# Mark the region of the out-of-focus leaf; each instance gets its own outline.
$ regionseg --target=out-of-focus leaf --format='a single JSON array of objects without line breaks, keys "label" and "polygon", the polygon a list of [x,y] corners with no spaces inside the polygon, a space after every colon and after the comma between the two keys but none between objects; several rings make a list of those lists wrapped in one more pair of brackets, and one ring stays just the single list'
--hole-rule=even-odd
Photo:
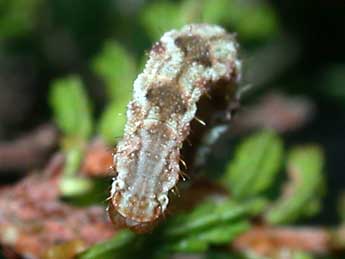
[{"label": "out-of-focus leaf", "polygon": [[65,151],[65,158],[64,175],[70,177],[72,177],[78,171],[80,164],[81,161],[83,157],[83,150],[81,146],[77,143],[75,145],[64,147]]},{"label": "out-of-focus leaf", "polygon": [[0,38],[2,39],[10,37],[20,36],[23,34],[28,33],[32,29],[35,24],[36,20],[36,12],[38,8],[42,1],[40,0],[6,0],[4,1],[0,1]]},{"label": "out-of-focus leaf", "polygon": [[144,27],[148,33],[152,40],[158,40],[164,32],[168,31],[175,28],[179,28],[185,23],[181,17],[181,10],[179,5],[175,3],[167,2],[157,2],[147,6],[143,11],[141,19]]},{"label": "out-of-focus leaf", "polygon": [[323,181],[322,170],[324,162],[323,151],[317,146],[304,146],[300,147],[296,147],[289,152],[288,159],[287,168],[290,179],[282,195],[265,215],[266,221],[272,224],[278,224],[294,222],[295,221],[302,216],[311,215],[311,212],[316,213],[316,210],[310,212],[310,204],[320,202],[320,199],[323,192]]},{"label": "out-of-focus leaf", "polygon": [[292,253],[292,257],[290,258],[295,259],[311,259],[315,258],[311,255],[304,252],[297,251]]},{"label": "out-of-focus leaf", "polygon": [[282,162],[283,148],[282,142],[276,134],[270,131],[264,131],[249,137],[242,143],[236,151],[234,159],[230,163],[223,178],[221,179],[221,183],[225,185],[234,196],[237,199],[242,199],[252,197],[267,190],[273,182]]},{"label": "out-of-focus leaf", "polygon": [[197,207],[191,212],[187,214],[178,215],[170,220],[164,230],[165,235],[169,237],[181,236],[184,235],[198,232],[199,231],[204,230],[213,226],[217,226],[226,224],[239,218],[246,215],[254,215],[260,213],[264,208],[266,204],[265,200],[259,198],[239,204],[231,200],[223,202],[218,203],[212,202],[205,202]]},{"label": "out-of-focus leaf", "polygon": [[[248,3],[251,1],[233,1],[234,4],[232,9],[232,13],[237,12],[239,14],[232,16],[229,13],[229,19],[230,23],[234,25],[235,31],[239,33],[240,37],[251,40],[256,39],[260,39],[270,37],[273,35],[275,35],[278,30],[278,24],[277,17],[272,7],[267,4],[259,3],[255,4]],[[232,21],[233,16],[234,18]]]},{"label": "out-of-focus leaf", "polygon": [[336,65],[327,70],[323,75],[322,84],[322,90],[328,95],[343,101],[344,107],[345,105],[345,65]]},{"label": "out-of-focus leaf", "polygon": [[152,4],[145,9],[143,14],[142,21],[145,27],[152,39],[157,40],[163,32],[181,27],[183,24],[202,22],[218,24],[228,24],[243,38],[251,40],[254,39],[260,39],[270,37],[278,32],[278,20],[273,8],[267,3],[260,1],[247,1],[225,0],[186,0],[180,4],[167,2]]},{"label": "out-of-focus leaf", "polygon": [[54,119],[65,135],[63,141],[63,148],[65,155],[64,176],[62,177],[59,185],[61,193],[65,196],[70,196],[79,195],[88,191],[92,186],[91,180],[75,177],[75,175],[78,171],[84,152],[84,147],[85,143],[92,133],[92,121],[89,101],[83,88],[81,80],[77,76],[72,76],[67,78],[57,80],[53,82],[50,94],[50,102],[54,112]]},{"label": "out-of-focus leaf", "polygon": [[203,22],[217,24],[226,24],[231,26],[233,30],[239,33],[240,37],[249,40],[266,38],[276,34],[278,30],[278,20],[273,8],[268,3],[260,1],[247,1],[225,0],[205,0],[201,1],[195,0],[190,0],[189,6],[194,8],[185,8],[186,3],[180,8],[183,10],[188,10],[183,12],[185,17],[184,21],[189,22],[199,22],[200,19]]},{"label": "out-of-focus leaf", "polygon": [[236,222],[231,222],[230,224],[226,225],[226,224],[222,226],[222,225],[218,226],[207,231],[205,231],[196,236],[199,239],[207,241],[210,244],[220,245],[223,244],[228,244],[233,238],[246,231],[250,228],[250,225],[248,221],[244,220]]},{"label": "out-of-focus leaf", "polygon": [[202,14],[204,7],[204,1],[194,0],[186,0],[182,1],[179,7],[180,11],[179,12],[180,21],[184,24],[197,23],[201,23],[202,21]]},{"label": "out-of-focus leaf", "polygon": [[111,259],[122,258],[121,256],[117,256],[117,252],[132,243],[135,238],[135,234],[127,230],[124,230],[119,232],[110,240],[108,240],[102,243],[96,244],[86,251],[80,254],[77,258],[80,259]]},{"label": "out-of-focus leaf", "polygon": [[80,79],[75,76],[70,76],[70,77],[59,79],[53,82],[50,93],[50,103],[53,110],[55,121],[66,136],[73,138],[85,140],[89,137],[92,132],[92,121],[90,104]]},{"label": "out-of-focus leaf", "polygon": [[228,15],[229,17],[229,8],[232,8],[233,1],[229,0],[205,0],[203,1],[203,5],[202,18],[203,22],[218,24],[223,23],[229,20]]},{"label": "out-of-focus leaf", "polygon": [[127,102],[115,101],[107,106],[100,119],[98,126],[98,130],[101,136],[106,142],[110,144],[114,144],[117,137],[122,136],[124,128],[126,121],[126,110]]},{"label": "out-of-focus leaf", "polygon": [[[92,206],[96,204],[104,204],[107,199],[109,195],[106,191],[109,187],[109,179],[98,178],[94,179],[95,178],[89,179],[84,177],[76,176],[72,180],[69,184],[73,187],[73,181],[76,180],[78,185],[78,180],[81,179],[85,181],[85,185],[84,189],[78,188],[82,191],[78,192],[70,192],[69,193],[67,189],[67,194],[63,194],[64,198],[70,205],[78,207],[83,207]],[[89,182],[84,180],[90,180]],[[64,177],[67,178],[69,177]]]},{"label": "out-of-focus leaf", "polygon": [[167,256],[175,252],[201,252],[206,250],[210,245],[214,244],[218,245],[223,244],[227,244],[234,238],[248,229],[250,225],[247,218],[252,215],[256,215],[262,211],[265,207],[265,201],[261,199],[257,199],[240,204],[230,201],[214,202],[208,201],[203,203],[189,213],[185,213],[174,216],[169,219],[148,236],[137,236],[128,232],[119,232],[124,238],[118,237],[119,233],[113,239],[97,245],[80,255],[79,259],[110,258],[134,258],[146,256],[145,258],[170,258]]},{"label": "out-of-focus leaf", "polygon": [[203,252],[207,251],[208,247],[208,245],[206,241],[191,237],[192,238],[180,240],[175,244],[172,244],[169,246],[171,250],[175,252],[194,253]]},{"label": "out-of-focus leaf", "polygon": [[102,51],[95,59],[93,63],[93,67],[96,73],[104,80],[110,102],[101,116],[98,126],[98,131],[103,139],[110,144],[114,144],[115,138],[121,136],[122,134],[126,119],[125,113],[126,111],[126,106],[130,98],[132,86],[136,71],[136,65],[132,56],[119,44],[115,42],[107,42]]},{"label": "out-of-focus leaf", "polygon": [[141,72],[143,71],[147,62],[149,58],[149,57],[145,52],[145,54],[141,56],[138,62],[138,71]]},{"label": "out-of-focus leaf", "polygon": [[118,43],[108,41],[110,42],[106,42],[101,52],[93,61],[92,67],[96,74],[100,76],[105,82],[108,98],[112,101],[119,100],[123,102],[125,100],[129,100],[131,93],[132,85],[135,78],[136,72],[136,64],[132,56]]},{"label": "out-of-focus leaf", "polygon": [[76,177],[71,177],[65,176],[67,177],[62,177],[60,180],[59,187],[62,195],[67,197],[70,196],[82,195],[83,194],[90,190],[93,186],[93,184],[91,180],[86,178]]},{"label": "out-of-focus leaf", "polygon": [[174,244],[170,247],[172,251],[177,252],[202,252],[206,251],[208,247],[212,244],[217,245],[228,244],[236,237],[240,234],[246,231],[250,228],[250,224],[246,221],[240,221],[236,222],[232,222],[209,229],[210,230],[201,231],[198,233],[192,234],[180,240]]},{"label": "out-of-focus leaf", "polygon": [[206,201],[188,213],[181,214],[174,217],[167,221],[160,233],[166,241],[165,245],[167,250],[173,252],[197,253],[204,252],[208,249],[210,245],[220,245],[229,244],[235,237],[251,228],[247,218],[251,215],[256,215],[264,209],[266,202],[261,199],[257,199],[239,204],[230,200],[218,202]]}]

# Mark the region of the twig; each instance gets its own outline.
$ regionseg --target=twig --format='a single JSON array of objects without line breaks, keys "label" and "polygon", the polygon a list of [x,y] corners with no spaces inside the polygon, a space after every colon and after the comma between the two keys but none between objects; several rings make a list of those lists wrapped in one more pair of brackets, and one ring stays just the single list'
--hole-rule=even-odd
[{"label": "twig", "polygon": [[236,239],[231,245],[234,250],[242,252],[253,252],[262,256],[274,256],[284,251],[294,251],[296,250],[308,252],[317,255],[321,255],[330,254],[345,249],[344,243],[345,237],[345,232],[343,226],[335,230],[325,229],[327,228],[307,227],[281,227],[259,226],[253,228]]},{"label": "twig", "polygon": [[112,150],[100,139],[95,139],[87,148],[86,153],[82,163],[81,169],[81,173],[86,176],[91,177],[109,177],[113,172],[111,168],[113,160],[112,155]]},{"label": "twig", "polygon": [[[27,256],[27,258],[63,258],[61,257],[48,257],[48,253],[62,253],[65,259],[69,258],[88,247],[97,242],[103,241],[111,237],[115,232],[105,214],[105,209],[100,206],[95,206],[84,208],[77,208],[61,201],[60,196],[59,182],[61,173],[61,158],[59,154],[52,159],[43,174],[34,174],[26,177],[15,185],[7,187],[3,187],[0,192],[0,241],[2,245],[12,249],[19,254]],[[69,250],[70,257],[65,256]]]},{"label": "twig", "polygon": [[51,125],[43,125],[38,128],[32,132],[18,139],[11,142],[0,143],[0,171],[18,170],[19,171],[24,172],[30,169],[38,167],[42,165],[46,161],[49,156],[51,151],[57,146],[58,136],[56,128]]},{"label": "twig", "polygon": [[242,133],[252,129],[263,128],[269,128],[274,129],[278,132],[283,133],[295,130],[305,125],[313,117],[315,110],[313,103],[308,99],[301,97],[293,97],[287,96],[281,93],[273,92],[264,96],[255,104],[251,106],[245,107],[241,110],[232,123],[232,135]]}]

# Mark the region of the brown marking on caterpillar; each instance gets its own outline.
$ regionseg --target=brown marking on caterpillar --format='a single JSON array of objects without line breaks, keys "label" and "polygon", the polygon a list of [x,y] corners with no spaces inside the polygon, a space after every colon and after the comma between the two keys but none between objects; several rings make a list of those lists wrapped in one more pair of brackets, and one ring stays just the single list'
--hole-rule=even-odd
[{"label": "brown marking on caterpillar", "polygon": [[182,97],[182,93],[172,85],[166,84],[168,85],[164,85],[157,87],[153,87],[149,89],[146,96],[148,100],[154,106],[158,107],[160,112],[159,111],[160,120],[165,121],[170,118],[173,114],[182,115],[186,112],[187,106],[184,101]]},{"label": "brown marking on caterpillar", "polygon": [[186,59],[190,62],[196,62],[208,67],[212,65],[212,63],[210,59],[208,42],[203,39],[199,36],[195,35],[188,35],[184,36],[181,36],[177,38],[176,37],[175,44],[179,47],[180,47],[183,52],[185,55]]},{"label": "brown marking on caterpillar", "polygon": [[[175,30],[165,33],[159,42],[152,47],[148,61],[144,70],[135,81],[132,101],[128,105],[126,126],[123,139],[118,143],[114,157],[114,165],[117,175],[112,185],[109,212],[110,217],[117,227],[128,227],[138,232],[144,232],[158,222],[166,210],[169,201],[168,196],[169,191],[175,187],[181,174],[180,165],[180,155],[183,144],[190,135],[190,130],[197,112],[199,117],[208,124],[209,115],[214,111],[224,109],[225,97],[233,98],[235,90],[235,84],[240,78],[240,62],[237,56],[237,44],[232,35],[226,33],[222,28],[213,25],[201,24],[199,25],[187,25],[179,31]],[[205,97],[212,94],[212,108],[202,109]]]}]

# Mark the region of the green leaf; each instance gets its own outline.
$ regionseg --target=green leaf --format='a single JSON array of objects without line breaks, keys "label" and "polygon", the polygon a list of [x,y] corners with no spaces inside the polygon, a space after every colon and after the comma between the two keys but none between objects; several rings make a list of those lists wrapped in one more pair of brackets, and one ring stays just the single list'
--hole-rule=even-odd
[{"label": "green leaf", "polygon": [[205,0],[201,1],[197,0],[184,0],[180,4],[168,2],[153,3],[144,10],[142,18],[142,22],[152,40],[156,40],[165,32],[173,29],[177,29],[186,24],[193,23],[209,22],[210,23],[219,23],[227,13],[227,0]]},{"label": "green leaf", "polygon": [[184,23],[181,17],[181,10],[179,5],[174,3],[168,2],[156,2],[158,3],[153,3],[147,6],[143,11],[141,19],[142,23],[152,40],[158,40],[164,32],[168,31],[172,29],[180,28]]},{"label": "green leaf", "polygon": [[296,251],[294,252],[292,252],[292,257],[290,258],[295,259],[313,259],[314,257],[310,254],[304,252]]},{"label": "green leaf", "polygon": [[243,220],[241,221],[235,222],[231,222],[228,224],[220,225],[209,230],[205,231],[203,231],[195,236],[197,238],[201,240],[203,240],[210,244],[220,245],[225,244],[227,244],[237,236],[242,233],[246,231],[250,228],[250,223],[249,225],[248,221]]},{"label": "green leaf", "polygon": [[226,24],[231,26],[241,37],[249,40],[264,39],[276,34],[278,30],[278,20],[273,8],[268,4],[264,2],[227,0],[185,0],[180,4],[168,2],[159,2],[151,4],[144,9],[142,18],[142,22],[152,40],[156,40],[165,32],[174,29],[179,28],[185,24],[202,22],[218,24]]},{"label": "green leaf", "polygon": [[117,255],[116,252],[118,252],[125,247],[126,247],[133,242],[135,238],[135,234],[127,230],[123,230],[115,234],[113,238],[102,243],[97,244],[93,246],[86,251],[82,253],[78,256],[78,259],[111,259],[122,258],[121,255]]},{"label": "green leaf", "polygon": [[122,136],[124,128],[126,121],[126,110],[127,102],[117,102],[116,101],[108,105],[105,110],[101,116],[98,126],[98,130],[102,138],[108,143],[112,145],[115,143],[116,138]]},{"label": "green leaf", "polygon": [[207,0],[199,1],[195,0],[196,5],[198,8],[193,8],[198,10],[202,21],[207,23],[222,24],[226,24],[231,26],[235,32],[239,34],[241,38],[252,40],[266,38],[276,34],[278,30],[278,20],[273,8],[265,2],[255,1],[218,0]]},{"label": "green leaf", "polygon": [[66,197],[80,195],[84,194],[89,191],[93,187],[93,183],[90,179],[78,177],[62,177],[60,180],[59,186],[61,194]]},{"label": "green leaf", "polygon": [[[87,259],[100,258],[104,259],[117,258],[167,258],[174,252],[196,252],[205,251],[210,245],[214,244],[218,245],[223,244],[227,244],[234,238],[241,233],[247,230],[250,226],[246,217],[252,215],[256,215],[263,210],[265,202],[261,199],[257,199],[240,204],[230,201],[225,201],[216,203],[208,201],[201,204],[191,212],[177,215],[169,219],[152,233],[145,235],[137,236],[133,234],[129,236],[128,232],[121,231],[120,234],[125,235],[125,243],[122,237],[115,236],[114,238],[98,245],[94,246],[84,253],[80,255],[79,259]],[[210,214],[212,218],[207,218]]]},{"label": "green leaf", "polygon": [[57,124],[67,137],[85,140],[92,134],[92,121],[90,104],[79,77],[75,76],[71,76],[61,79],[55,80],[52,84],[50,91],[50,103],[53,110],[55,120]]},{"label": "green leaf", "polygon": [[4,1],[0,1],[0,38],[2,39],[12,37],[21,36],[30,32],[34,26],[37,20],[37,14],[38,8],[42,2],[41,0],[6,0]]},{"label": "green leaf", "polygon": [[202,21],[202,12],[204,8],[204,1],[202,0],[184,0],[186,1],[182,1],[179,7],[179,20],[181,21],[182,25],[193,23],[201,23]]},{"label": "green leaf", "polygon": [[195,252],[204,252],[208,249],[210,245],[224,245],[228,244],[236,237],[240,234],[250,229],[250,225],[247,221],[243,220],[236,222],[231,222],[227,224],[220,225],[197,233],[191,234],[186,237],[182,238],[177,242],[170,245],[170,250],[174,252],[183,252],[188,253]]},{"label": "green leaf", "polygon": [[258,5],[243,5],[239,12],[241,12],[241,18],[235,22],[235,31],[237,31],[241,37],[248,39],[260,39],[270,37],[275,34],[278,30],[278,24],[277,17],[272,8],[269,5],[262,4]]},{"label": "green leaf", "polygon": [[116,137],[122,136],[123,131],[126,120],[126,107],[131,95],[133,82],[136,74],[136,65],[132,56],[119,44],[115,42],[107,42],[102,51],[93,61],[93,70],[103,79],[104,79],[108,97],[111,102],[105,109],[98,124],[98,131],[103,139],[110,144],[114,144]]},{"label": "green leaf", "polygon": [[229,200],[217,203],[211,201],[202,203],[191,212],[190,213],[178,215],[170,220],[164,230],[164,234],[168,237],[172,237],[181,236],[202,231],[210,228],[216,226],[222,226],[241,217],[248,215],[253,215],[257,214],[262,211],[266,204],[265,200],[259,199],[256,199],[239,204],[231,200]]},{"label": "green leaf", "polygon": [[232,2],[231,0],[205,0],[203,1],[203,5],[202,18],[203,22],[217,24],[223,23],[227,21],[228,20],[229,12],[229,8],[231,8]]},{"label": "green leaf", "polygon": [[266,221],[272,224],[280,224],[293,222],[303,216],[315,214],[318,210],[310,210],[312,203],[320,203],[321,196],[323,192],[323,179],[322,172],[324,161],[323,151],[317,146],[302,146],[293,148],[289,153],[288,158],[287,168],[290,179],[284,189],[285,191],[279,199],[274,204],[265,216]]},{"label": "green leaf", "polygon": [[65,158],[64,175],[70,177],[74,176],[77,171],[78,171],[84,152],[82,146],[77,144],[79,143],[74,143],[74,145],[65,146],[64,148]]},{"label": "green leaf", "polygon": [[265,2],[255,1],[241,1],[229,0],[228,3],[228,14],[224,18],[225,22],[233,27],[236,32],[238,33],[241,38],[249,40],[264,39],[270,37],[278,32],[278,21],[277,16],[273,8],[269,4]]},{"label": "green leaf", "polygon": [[236,199],[244,199],[256,196],[256,195],[265,191],[271,186],[280,168],[282,162],[283,148],[282,142],[276,134],[270,131],[264,131],[248,137],[243,143],[242,142],[236,151],[233,161],[231,161],[227,168],[225,175],[220,182],[226,186]]},{"label": "green leaf", "polygon": [[71,196],[79,195],[83,194],[91,189],[93,185],[92,181],[89,179],[77,177],[75,176],[79,169],[81,161],[84,155],[84,151],[83,144],[77,141],[73,141],[68,143],[69,138],[65,138],[64,146],[63,146],[65,158],[63,173],[63,177],[61,177],[59,184],[60,191],[62,195],[66,197]]},{"label": "green leaf", "polygon": [[174,244],[171,244],[169,247],[171,251],[177,252],[192,253],[203,252],[207,251],[208,247],[207,241],[196,238],[191,237],[191,238],[184,239],[180,240]]},{"label": "green leaf", "polygon": [[96,74],[100,76],[104,80],[107,92],[108,97],[110,101],[118,100],[122,101],[126,100],[128,101],[131,95],[132,85],[136,75],[136,64],[134,58],[129,54],[127,50],[118,43],[113,41],[109,41],[105,43],[105,44],[100,54],[96,56],[92,63],[92,67]]},{"label": "green leaf", "polygon": [[65,155],[64,174],[59,185],[61,193],[65,196],[71,196],[81,194],[89,190],[92,186],[92,182],[86,179],[78,178],[74,176],[78,172],[84,153],[84,146],[92,132],[92,121],[89,101],[83,88],[81,80],[75,76],[72,76],[54,81],[51,88],[50,97],[50,101],[54,114],[54,119],[64,134],[63,143],[62,147]]}]

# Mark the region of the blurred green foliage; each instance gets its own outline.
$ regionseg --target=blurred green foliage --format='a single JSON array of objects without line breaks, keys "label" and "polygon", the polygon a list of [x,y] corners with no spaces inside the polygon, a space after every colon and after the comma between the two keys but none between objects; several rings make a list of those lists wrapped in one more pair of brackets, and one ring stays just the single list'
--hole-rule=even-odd
[{"label": "blurred green foliage", "polygon": [[132,85],[136,75],[137,70],[136,67],[136,63],[134,59],[126,49],[117,42],[113,41],[105,43],[103,48],[99,54],[95,57],[92,63],[92,67],[96,74],[100,76],[105,82],[106,91],[108,100],[113,100],[122,101],[123,97],[127,103],[131,95],[132,89]]},{"label": "blurred green foliage", "polygon": [[302,252],[296,252],[294,253],[292,258],[295,259],[313,259],[313,256],[310,255],[306,253]]},{"label": "blurred green foliage", "polygon": [[267,4],[254,1],[218,0],[186,0],[178,4],[170,2],[156,2],[146,7],[142,14],[142,22],[152,39],[157,40],[163,32],[180,27],[185,24],[199,22],[219,24],[226,24],[231,25],[233,31],[235,31],[242,37],[249,40],[271,37],[278,31],[278,20],[271,6]]},{"label": "blurred green foliage", "polygon": [[96,74],[100,76],[104,81],[109,104],[108,104],[99,121],[98,128],[100,135],[108,144],[115,144],[115,138],[122,135],[126,119],[126,108],[127,104],[130,99],[132,90],[132,85],[136,75],[136,63],[133,58],[119,43],[113,42],[106,42],[102,51],[94,59],[92,67]]},{"label": "blurred green foliage", "polygon": [[91,111],[90,102],[85,92],[80,78],[76,76],[71,76],[66,78],[57,80],[52,83],[50,98],[51,105],[54,115],[54,119],[64,134],[63,138],[62,149],[64,151],[65,155],[64,177],[60,183],[61,191],[64,195],[69,196],[83,193],[92,187],[92,182],[88,179],[79,178],[73,176],[78,172],[81,161],[83,157],[85,145],[92,133],[93,127],[93,121]]},{"label": "blurred green foliage", "polygon": [[126,230],[122,231],[121,231],[111,239],[109,240],[105,243],[98,244],[94,246],[93,247],[93,248],[81,254],[78,258],[79,259],[88,259],[99,258],[101,257],[105,259],[117,258],[121,258],[116,256],[117,251],[121,250],[122,249],[126,249],[129,243],[130,244],[134,240],[136,236],[133,232]]},{"label": "blurred green foliage", "polygon": [[[31,34],[37,36],[33,31],[45,30],[40,43],[43,47],[37,51],[40,58],[46,61],[52,58],[44,42],[45,38],[59,39],[59,32],[66,28],[63,34],[72,42],[66,47],[73,50],[74,44],[86,43],[79,50],[82,54],[87,45],[101,45],[83,61],[87,63],[87,71],[100,80],[106,97],[99,113],[93,113],[92,107],[97,98],[86,91],[83,83],[86,77],[79,68],[80,75],[58,77],[51,81],[49,99],[52,110],[52,116],[62,133],[61,148],[65,155],[64,175],[60,184],[62,194],[74,199],[74,204],[87,204],[86,200],[91,203],[94,185],[105,186],[90,180],[78,177],[77,173],[84,155],[85,147],[95,135],[100,137],[110,146],[114,145],[117,137],[121,136],[124,128],[126,106],[131,97],[132,85],[142,60],[134,54],[142,48],[146,48],[166,31],[180,27],[187,23],[200,22],[220,24],[229,30],[237,33],[242,45],[255,45],[258,50],[283,33],[276,11],[269,2],[253,0],[192,0],[170,1],[148,1],[142,6],[138,5],[135,16],[114,11],[118,1],[52,1],[30,0],[0,0],[0,48],[3,41]],[[315,215],[321,210],[321,200],[325,191],[323,174],[324,156],[321,147],[315,145],[291,147],[286,153],[282,138],[274,131],[264,130],[243,138],[235,149],[234,156],[217,182],[228,191],[228,195],[219,199],[206,199],[195,207],[167,218],[167,220],[150,234],[141,236],[125,230],[119,232],[110,240],[96,245],[79,255],[78,259],[137,258],[166,258],[175,253],[203,254],[205,258],[227,258],[260,259],[256,255],[232,254],[224,249],[237,236],[251,228],[254,219],[261,217],[269,224],[278,225],[290,223],[298,224],[302,219]],[[344,65],[334,65],[324,72],[322,86],[328,86],[322,92],[345,103],[345,70]],[[313,256],[295,250],[292,259],[309,259]],[[272,198],[272,189],[280,186],[282,191]],[[51,20],[40,11],[45,5],[47,14],[53,13]],[[287,183],[280,184],[284,176],[284,164],[286,164]],[[257,51],[258,56],[262,55],[270,57],[271,52],[267,51],[263,52]],[[106,9],[104,17],[97,16],[102,8]],[[41,18],[45,26],[35,27]],[[60,22],[54,29],[50,27],[56,20]],[[125,25],[121,25],[122,19],[128,15]],[[260,63],[266,70],[275,71],[272,67],[266,67]],[[66,68],[57,67],[58,74]],[[275,55],[270,58],[278,63]],[[109,24],[109,28],[99,26]],[[82,42],[88,38],[91,42]],[[249,53],[247,48],[243,53]],[[118,14],[121,18],[115,19]]]},{"label": "blurred green foliage", "polygon": [[218,202],[214,201],[205,201],[192,211],[192,212],[175,217],[168,223],[165,229],[166,236],[181,236],[185,235],[198,233],[200,231],[204,232],[204,231],[214,227],[223,226],[228,222],[234,221],[244,215],[255,215],[261,212],[266,204],[264,200],[260,199],[256,199],[240,204],[232,200],[226,200]]},{"label": "blurred green foliage", "polygon": [[37,10],[41,3],[41,0],[17,0],[13,1],[9,0],[0,0],[0,39],[22,36],[30,32],[34,26],[34,25],[37,20]]},{"label": "blurred green foliage", "polygon": [[321,198],[324,191],[322,170],[324,165],[324,159],[322,151],[318,146],[303,146],[301,147],[297,147],[291,150],[288,155],[287,168],[290,179],[287,185],[285,186],[286,190],[282,195],[270,209],[266,215],[266,219],[269,223],[274,224],[290,223],[295,221],[306,215],[309,216],[318,212],[320,208]]},{"label": "blurred green foliage", "polygon": [[233,194],[236,199],[242,199],[254,197],[271,187],[272,184],[281,166],[283,157],[283,146],[281,140],[274,132],[265,131],[256,134],[246,139],[236,150],[234,160],[229,164],[223,177],[220,182],[226,185],[229,191]]},{"label": "blurred green foliage", "polygon": [[[143,258],[163,258],[162,255],[165,254],[164,258],[171,253],[199,253],[207,251],[209,245],[226,245],[234,238],[250,228],[250,224],[247,218],[258,214],[264,208],[265,202],[260,199],[250,201],[240,204],[230,200],[219,201],[209,200],[202,203],[188,213],[181,213],[169,219],[152,233],[149,239],[147,235],[141,236],[136,236],[130,232],[126,231],[122,231],[113,239],[97,245],[80,255],[80,259],[95,259],[100,257],[105,258],[132,258],[139,255]],[[132,248],[128,252],[128,247]]]},{"label": "blurred green foliage", "polygon": [[[126,120],[126,110],[127,102],[121,102],[114,101],[107,106],[100,119],[99,125],[98,127],[100,136],[108,143],[110,144],[114,144],[116,139],[121,136],[122,136],[124,127]],[[119,102],[123,103],[119,105]]]},{"label": "blurred green foliage", "polygon": [[[284,224],[288,222],[295,222],[306,215],[310,216],[318,212],[320,208],[319,204],[322,192],[322,171],[324,160],[321,149],[317,146],[305,146],[292,148],[287,155],[287,170],[291,178],[287,184],[289,188],[288,195],[282,194],[277,201],[269,201],[264,195],[272,186],[276,179],[283,160],[283,143],[280,137],[272,131],[261,131],[245,139],[239,146],[233,159],[219,182],[225,185],[233,195],[231,198],[211,199],[206,199],[191,211],[178,214],[168,219],[151,234],[150,238],[137,236],[127,231],[121,232],[119,237],[95,246],[81,255],[79,259],[96,259],[100,254],[104,258],[129,258],[143,254],[149,258],[166,258],[160,256],[175,253],[201,253],[209,251],[210,247],[225,245],[251,227],[251,218],[263,214],[268,222],[274,224]],[[292,258],[311,258],[309,255],[295,251]],[[237,185],[241,186],[242,192],[236,192]],[[129,252],[128,247],[136,247]],[[248,259],[260,257],[248,256]],[[126,244],[122,243],[125,236]],[[247,179],[246,174],[251,175]]]},{"label": "blurred green foliage", "polygon": [[90,136],[92,132],[92,120],[90,103],[84,89],[80,78],[76,76],[72,76],[67,78],[57,80],[52,83],[50,98],[50,102],[53,110],[55,121],[66,136],[83,140],[87,140]]}]

